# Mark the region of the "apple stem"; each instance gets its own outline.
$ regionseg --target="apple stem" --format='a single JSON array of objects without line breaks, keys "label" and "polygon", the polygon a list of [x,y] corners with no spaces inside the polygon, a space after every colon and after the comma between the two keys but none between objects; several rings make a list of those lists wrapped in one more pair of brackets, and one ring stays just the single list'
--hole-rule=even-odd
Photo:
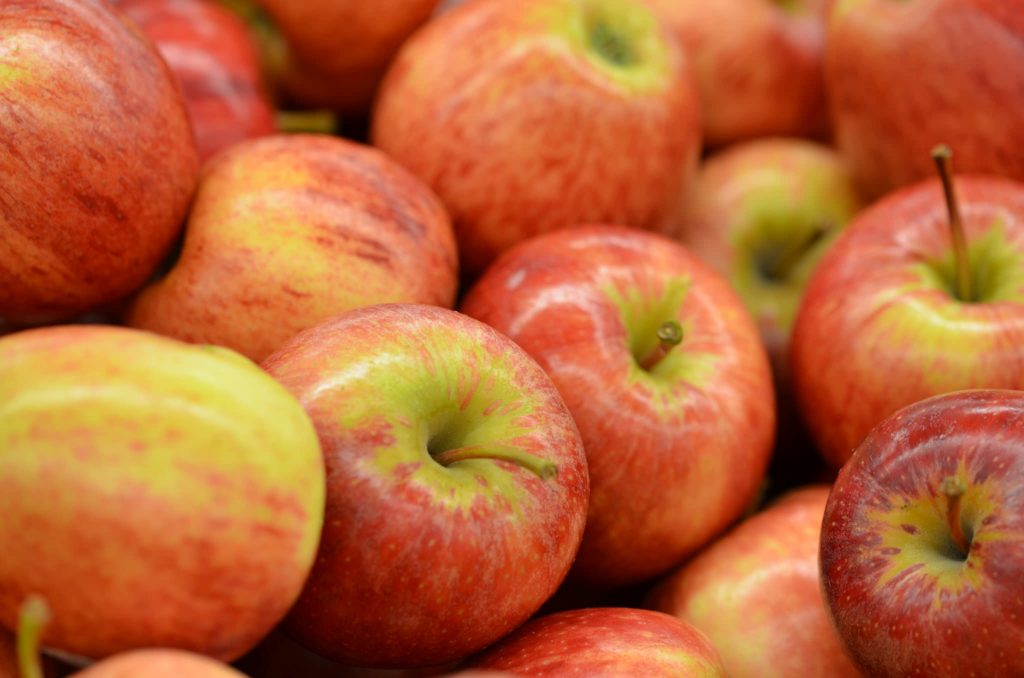
[{"label": "apple stem", "polygon": [[17,655],[19,671],[21,678],[43,678],[44,674],[39,654],[40,638],[44,627],[51,618],[50,608],[42,597],[33,594],[25,600],[19,612],[17,637]]},{"label": "apple stem", "polygon": [[306,133],[335,134],[338,128],[337,116],[331,111],[327,110],[292,111],[279,110],[276,113],[276,122],[278,130],[285,133]]},{"label": "apple stem", "polygon": [[659,327],[657,333],[659,344],[639,363],[642,369],[649,371],[659,363],[677,346],[682,342],[683,336],[683,332],[682,327],[678,321],[673,320],[669,320],[662,323]]},{"label": "apple stem", "polygon": [[557,475],[557,465],[547,460],[532,454],[527,453],[516,447],[505,445],[472,445],[443,451],[433,455],[434,460],[445,467],[457,462],[474,459],[486,459],[499,460],[511,462],[533,473],[545,481]]},{"label": "apple stem", "polygon": [[962,528],[961,515],[961,499],[966,490],[966,486],[961,478],[951,475],[942,481],[941,490],[947,499],[947,520],[952,540],[957,549],[965,556],[969,553],[970,544]]},{"label": "apple stem", "polygon": [[971,282],[967,245],[961,215],[954,188],[951,167],[952,151],[949,146],[942,144],[934,149],[932,153],[943,187],[948,213],[950,231],[952,236],[955,272],[955,295],[962,301],[973,301],[973,292]]}]

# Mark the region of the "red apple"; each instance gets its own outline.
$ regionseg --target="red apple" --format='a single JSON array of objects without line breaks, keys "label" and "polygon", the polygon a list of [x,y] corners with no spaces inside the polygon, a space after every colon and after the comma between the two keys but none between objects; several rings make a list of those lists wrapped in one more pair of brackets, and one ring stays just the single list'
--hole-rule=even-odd
[{"label": "red apple", "polygon": [[903,408],[874,428],[840,472],[826,506],[821,539],[821,576],[827,603],[838,632],[867,675],[883,677],[926,676],[937,678],[976,676],[1019,676],[1024,668],[1024,495],[1024,392],[976,389],[932,397]]},{"label": "red apple", "polygon": [[624,608],[592,608],[560,612],[532,620],[483,654],[472,663],[473,668],[495,669],[542,678],[558,678],[575,675],[591,678],[621,678],[627,676],[677,676],[685,678],[722,678],[726,675],[716,650],[707,637],[693,627],[669,615],[655,611]]},{"label": "red apple", "polygon": [[[726,528],[756,497],[773,445],[775,410],[769,364],[754,322],[726,280],[674,241],[662,236],[624,227],[596,226],[566,230],[531,239],[502,255],[468,292],[461,310],[493,326],[523,347],[552,377],[578,425],[586,449],[592,492],[584,538],[572,577],[584,583],[618,585],[640,582],[666,572]],[[681,344],[671,349],[660,337],[663,327],[681,329]]]},{"label": "red apple", "polygon": [[382,86],[372,121],[371,140],[437,191],[454,218],[464,270],[476,276],[499,252],[530,236],[582,223],[611,222],[652,229],[663,228],[684,197],[685,187],[694,170],[700,148],[699,103],[684,55],[653,13],[637,3],[624,0],[521,0],[474,0],[441,15],[412,37],[399,53]]},{"label": "red apple", "polygon": [[181,648],[230,661],[250,649],[279,622],[298,596],[313,563],[323,518],[324,468],[314,428],[297,400],[254,364],[226,348],[194,346],[126,328],[99,326],[58,326],[20,332],[0,338],[0,572],[0,625],[13,630],[21,603],[33,593],[42,596],[54,613],[42,636],[46,647],[92,660],[143,647]]},{"label": "red apple", "polygon": [[822,517],[830,488],[825,485],[799,488],[784,495],[767,508],[742,522],[656,586],[647,601],[653,608],[674,615],[705,633],[720,653],[725,672],[732,678],[813,677],[831,678],[852,677],[861,675],[844,651],[827,614],[821,592],[818,559]]},{"label": "red apple", "polygon": [[433,306],[393,304],[354,310],[300,333],[266,360],[262,366],[301,401],[318,429],[329,477],[325,524],[317,561],[301,597],[286,620],[285,630],[304,645],[326,657],[361,666],[390,667],[431,666],[462,658],[495,642],[532,615],[564,579],[582,537],[588,494],[586,462],[578,431],[558,392],[540,367],[509,339],[465,315]]},{"label": "red apple", "polygon": [[188,118],[171,74],[151,44],[121,21],[104,0],[3,0],[0,9],[0,215],[0,323],[35,324],[55,322],[126,296],[142,286],[169,250],[178,233],[195,186],[198,162]]},{"label": "red apple", "polygon": [[993,174],[1024,181],[1024,117],[1019,113],[1024,107],[1024,0],[859,0],[838,3],[827,31],[826,78],[837,143],[865,192],[873,198],[931,175],[927,154],[937,143],[954,143],[963,172]]},{"label": "red apple", "polygon": [[213,0],[117,0],[117,8],[142,29],[157,47],[182,87],[200,158],[205,160],[222,150],[242,140],[270,134],[276,131],[273,107],[264,89],[260,54],[245,23],[235,14]]},{"label": "red apple", "polygon": [[235,146],[206,166],[187,229],[182,255],[167,277],[144,290],[126,317],[129,325],[193,342],[205,342],[227,346],[259,361],[297,332],[345,310],[384,302],[411,302],[452,306],[457,286],[457,254],[450,221],[441,203],[423,184],[377,150],[327,135],[280,135],[247,142]]},{"label": "red apple", "polygon": [[[1024,388],[1024,360],[1019,349],[1024,343],[1024,184],[994,177],[966,176],[955,179],[966,243],[962,249],[951,244],[950,223],[941,182],[932,179],[890,195],[859,214],[823,257],[810,281],[792,333],[791,370],[799,407],[818,449],[836,468],[843,464],[870,429],[899,408],[932,395],[968,388]],[[962,251],[968,290],[963,292],[957,278],[957,251]]]},{"label": "red apple", "polygon": [[707,144],[718,147],[754,138],[775,135],[821,137],[829,125],[823,69],[825,26],[832,0],[642,0],[660,14],[685,48],[693,65],[703,111],[703,135]]}]

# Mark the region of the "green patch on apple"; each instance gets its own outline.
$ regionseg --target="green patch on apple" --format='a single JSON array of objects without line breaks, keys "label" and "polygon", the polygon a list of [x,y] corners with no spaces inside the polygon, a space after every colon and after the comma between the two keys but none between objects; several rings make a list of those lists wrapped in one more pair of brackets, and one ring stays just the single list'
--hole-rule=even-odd
[{"label": "green patch on apple", "polygon": [[964,303],[992,303],[1004,301],[1020,301],[1024,295],[1024,257],[1012,244],[1006,236],[1004,223],[997,219],[982,235],[967,245],[967,254],[971,294],[969,299],[961,299],[957,290],[955,253],[951,248],[942,258],[922,263],[916,269],[923,283],[929,287],[948,292],[951,298],[951,307],[955,308]]}]

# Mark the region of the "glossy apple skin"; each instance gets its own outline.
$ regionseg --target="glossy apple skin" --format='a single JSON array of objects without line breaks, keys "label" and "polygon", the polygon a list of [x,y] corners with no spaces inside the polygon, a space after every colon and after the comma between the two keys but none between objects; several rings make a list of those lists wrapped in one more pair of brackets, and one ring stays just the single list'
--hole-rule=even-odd
[{"label": "glossy apple skin", "polygon": [[256,0],[268,13],[287,42],[289,57],[281,84],[287,96],[301,107],[324,107],[350,114],[367,114],[387,68],[403,43],[416,29],[430,18],[439,0],[290,0]]},{"label": "glossy apple skin", "polygon": [[145,289],[126,316],[129,325],[189,341],[212,343],[232,348],[260,361],[297,332],[345,310],[378,303],[401,302],[453,305],[457,286],[457,251],[450,221],[440,201],[423,184],[377,150],[327,135],[278,135],[237,145],[207,165],[188,225],[182,255],[167,277]]},{"label": "glossy apple skin", "polygon": [[223,348],[191,346],[127,328],[82,325],[26,330],[0,339],[0,515],[0,625],[14,629],[20,606],[28,594],[41,594],[53,612],[41,638],[45,647],[95,660],[133,648],[158,646],[186,649],[229,661],[247,651],[282,618],[298,595],[313,563],[323,515],[324,469],[313,425],[295,399],[251,362]]},{"label": "glossy apple skin", "polygon": [[823,66],[825,29],[830,0],[797,0],[793,9],[786,9],[778,0],[703,0],[699,2],[672,0],[642,0],[662,16],[690,57],[701,98],[704,141],[708,146],[719,147],[756,138],[775,135],[820,137],[829,129]]},{"label": "glossy apple skin", "polygon": [[173,78],[151,44],[122,22],[106,2],[70,0],[5,0],[0,9],[0,176],[4,176],[0,202],[0,318],[17,325],[52,323],[127,296],[142,286],[170,248],[179,231],[197,180],[198,160],[188,118]]},{"label": "glossy apple skin", "polygon": [[690,625],[662,612],[625,608],[590,608],[560,612],[534,619],[498,643],[472,662],[473,668],[496,669],[540,678],[579,675],[591,678],[618,678],[624,676],[671,676],[716,678],[725,676],[717,651],[707,637]]},{"label": "glossy apple skin", "polygon": [[[285,631],[312,650],[336,660],[361,666],[398,667],[432,666],[464,657],[498,640],[532,615],[564,579],[581,539],[588,497],[586,459],[577,429],[558,392],[540,367],[512,342],[485,325],[456,312],[432,306],[391,304],[353,310],[300,333],[266,360],[262,366],[302,402],[317,427],[329,477],[325,526],[317,561],[303,593],[286,622]],[[427,445],[450,449],[472,444],[507,444],[556,463],[558,476],[545,480],[509,462],[470,459],[444,467],[433,459]]]},{"label": "glossy apple skin", "polygon": [[226,665],[203,656],[177,650],[163,649],[141,649],[120,654],[93,665],[73,675],[77,678],[163,678],[245,678],[243,674]]},{"label": "glossy apple skin", "polygon": [[[1024,495],[1020,491],[1020,479],[1024,473],[1024,392],[976,389],[941,395],[920,401],[897,412],[874,429],[840,472],[826,506],[821,541],[821,575],[827,604],[839,634],[865,671],[871,676],[1018,676],[1024,666],[1024,588],[1021,577],[1024,554]],[[952,559],[943,552],[952,547],[941,483],[952,475],[966,483],[961,515],[964,532],[973,537],[966,560]]]},{"label": "glossy apple skin", "polygon": [[[433,20],[404,45],[382,85],[372,121],[371,140],[431,186],[446,204],[455,224],[463,267],[469,278],[479,274],[498,253],[531,236],[582,223],[610,222],[661,230],[685,197],[683,192],[695,169],[700,148],[699,101],[683,52],[647,9],[617,0],[601,0],[587,4],[569,0],[480,0],[456,7]],[[642,62],[636,67],[620,68],[601,58],[583,37],[584,6],[615,28],[635,28]]]},{"label": "glossy apple skin", "polygon": [[259,52],[244,22],[235,14],[212,0],[118,0],[116,7],[133,21],[156,46],[181,85],[201,161],[205,161],[218,152],[243,140],[271,134],[276,131],[274,110],[264,86]]},{"label": "glossy apple skin", "polygon": [[818,556],[822,518],[830,487],[825,484],[792,490],[761,511],[742,522],[658,584],[646,601],[653,608],[678,617],[705,633],[719,651],[726,673],[732,678],[764,678],[800,676],[808,678],[855,677],[861,675],[844,650],[826,611],[820,587]]},{"label": "glossy apple skin", "polygon": [[[592,226],[565,230],[531,239],[502,255],[468,292],[460,309],[512,338],[543,366],[559,389],[580,430],[586,448],[591,481],[591,499],[585,535],[572,575],[574,580],[601,585],[625,585],[663,574],[723,530],[751,501],[762,480],[771,453],[776,419],[769,363],[752,319],[726,281],[676,242],[659,235],[617,226]],[[644,342],[653,347],[658,324],[675,318],[683,325],[684,339],[650,374],[640,368],[631,346]],[[688,282],[689,288],[681,299],[671,297]]]},{"label": "glossy apple skin", "polygon": [[936,394],[970,388],[1024,388],[1024,269],[1024,184],[996,178],[962,176],[954,180],[976,277],[990,269],[989,284],[1000,292],[984,303],[962,303],[953,296],[951,287],[933,273],[928,263],[953,257],[946,208],[937,178],[897,192],[861,212],[846,228],[820,262],[811,279],[795,323],[791,343],[791,372],[798,405],[819,451],[836,468],[844,463],[871,428],[901,407]]},{"label": "glossy apple skin", "polygon": [[1018,113],[1024,106],[1024,0],[943,0],[896,2],[889,0],[847,0],[838,2],[827,31],[826,76],[837,144],[868,197],[875,197],[933,175],[929,152],[939,142],[954,145],[957,168],[965,173],[993,174],[1024,181],[1024,121]]}]

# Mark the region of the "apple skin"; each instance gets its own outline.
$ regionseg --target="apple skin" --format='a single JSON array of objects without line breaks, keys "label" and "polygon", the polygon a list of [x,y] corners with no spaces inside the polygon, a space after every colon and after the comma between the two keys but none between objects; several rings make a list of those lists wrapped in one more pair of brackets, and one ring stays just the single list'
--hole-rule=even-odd
[{"label": "apple skin", "polygon": [[4,178],[0,199],[0,316],[15,325],[52,323],[124,297],[141,287],[163,258],[178,234],[196,183],[198,160],[186,111],[170,72],[151,44],[126,25],[103,0],[3,0],[0,11],[0,174]]},{"label": "apple skin", "polygon": [[245,678],[243,674],[226,665],[201,655],[170,649],[157,649],[153,648],[130,651],[116,655],[74,674],[75,678],[161,678]]},{"label": "apple skin", "polygon": [[[527,619],[554,592],[567,573],[582,536],[588,497],[586,459],[576,426],[553,384],[541,368],[510,340],[481,323],[451,310],[425,305],[388,304],[350,311],[300,333],[262,363],[265,370],[300,399],[318,430],[329,477],[324,531],[316,563],[302,594],[285,622],[284,631],[307,647],[337,661],[368,667],[399,668],[439,665],[484,649]],[[432,454],[476,444],[507,445],[557,464],[557,476],[545,480],[508,461],[466,460],[443,467]]]},{"label": "apple skin", "polygon": [[[1024,394],[1018,391],[972,390],[934,396],[902,409],[874,428],[839,474],[826,506],[820,547],[822,586],[833,622],[850,651],[869,676],[1019,676],[1024,664],[1024,592],[1020,577],[1024,561],[1024,495],[1020,491],[1020,479],[1024,473]],[[948,477],[960,478],[966,488],[961,500],[961,526],[970,539],[966,560],[956,555],[947,519],[948,501],[940,487]]]},{"label": "apple skin", "polygon": [[[685,188],[696,169],[700,145],[698,96],[683,52],[649,9],[623,0],[596,0],[584,4],[574,0],[478,0],[458,6],[433,20],[404,45],[384,80],[372,119],[370,140],[434,188],[453,216],[464,273],[477,276],[498,253],[531,236],[583,223],[609,222],[656,230],[664,229],[685,197]],[[621,67],[592,46],[587,21],[603,27],[631,52],[636,63]]]},{"label": "apple skin", "polygon": [[[603,587],[633,584],[665,573],[728,526],[754,500],[771,454],[775,424],[774,397],[768,360],[750,315],[725,280],[680,245],[664,236],[618,226],[589,226],[560,231],[528,240],[503,254],[468,291],[460,310],[506,334],[541,364],[555,382],[579,428],[586,449],[591,482],[591,498],[584,538],[571,576],[574,581]],[[637,355],[657,345],[656,330],[664,320],[678,320],[683,327],[683,342],[649,373],[640,368]]]},{"label": "apple skin", "polygon": [[450,220],[439,200],[423,184],[376,149],[325,135],[278,135],[237,144],[206,166],[187,228],[182,256],[167,276],[142,292],[126,316],[127,324],[188,341],[225,345],[259,361],[297,332],[345,310],[378,303],[397,302],[453,305],[458,284],[456,247]]},{"label": "apple skin", "polygon": [[760,512],[743,521],[657,585],[648,596],[647,606],[678,617],[705,633],[719,651],[726,673],[732,678],[766,678],[799,676],[807,678],[854,678],[861,675],[846,654],[826,612],[820,584],[818,558],[822,518],[830,487],[823,484],[789,491]]},{"label": "apple skin", "polygon": [[501,670],[540,678],[578,675],[590,678],[620,678],[624,676],[678,676],[690,678],[724,678],[725,673],[716,650],[707,637],[690,625],[662,612],[625,608],[591,608],[560,612],[534,619],[498,643],[472,662],[472,668]]},{"label": "apple skin", "polygon": [[1024,121],[1018,112],[1024,107],[1024,0],[914,0],[900,3],[889,0],[842,0],[836,6],[827,31],[826,78],[837,143],[866,195],[873,199],[934,174],[928,153],[939,143],[954,144],[958,168],[965,173],[998,175],[1024,181]]},{"label": "apple skin", "polygon": [[314,428],[297,401],[251,362],[226,348],[193,346],[126,328],[82,325],[27,330],[0,338],[0,514],[0,552],[0,625],[13,630],[22,601],[30,594],[41,594],[53,612],[41,638],[45,647],[95,660],[134,648],[159,646],[190,650],[228,661],[242,655],[280,621],[299,594],[314,559],[323,516],[324,469]]},{"label": "apple skin", "polygon": [[234,13],[212,0],[119,0],[115,6],[139,27],[156,46],[179,82],[195,136],[200,159],[204,161],[224,149],[245,139],[268,135],[277,131],[273,107],[263,84],[261,57],[245,23]]},{"label": "apple skin", "polygon": [[825,135],[828,125],[824,72],[825,26],[832,1],[826,0],[642,0],[662,16],[690,57],[702,104],[703,136],[707,146],[719,147],[760,137],[779,135],[821,138]]},{"label": "apple skin", "polygon": [[899,408],[932,395],[969,388],[1024,388],[1024,364],[1019,347],[1024,344],[1024,184],[995,177],[959,176],[955,180],[976,288],[986,289],[984,303],[961,303],[952,291],[952,251],[947,212],[940,183],[935,179],[895,192],[861,212],[839,236],[821,260],[809,282],[792,332],[790,361],[794,392],[801,412],[818,450],[836,469],[845,462],[870,429]]}]

